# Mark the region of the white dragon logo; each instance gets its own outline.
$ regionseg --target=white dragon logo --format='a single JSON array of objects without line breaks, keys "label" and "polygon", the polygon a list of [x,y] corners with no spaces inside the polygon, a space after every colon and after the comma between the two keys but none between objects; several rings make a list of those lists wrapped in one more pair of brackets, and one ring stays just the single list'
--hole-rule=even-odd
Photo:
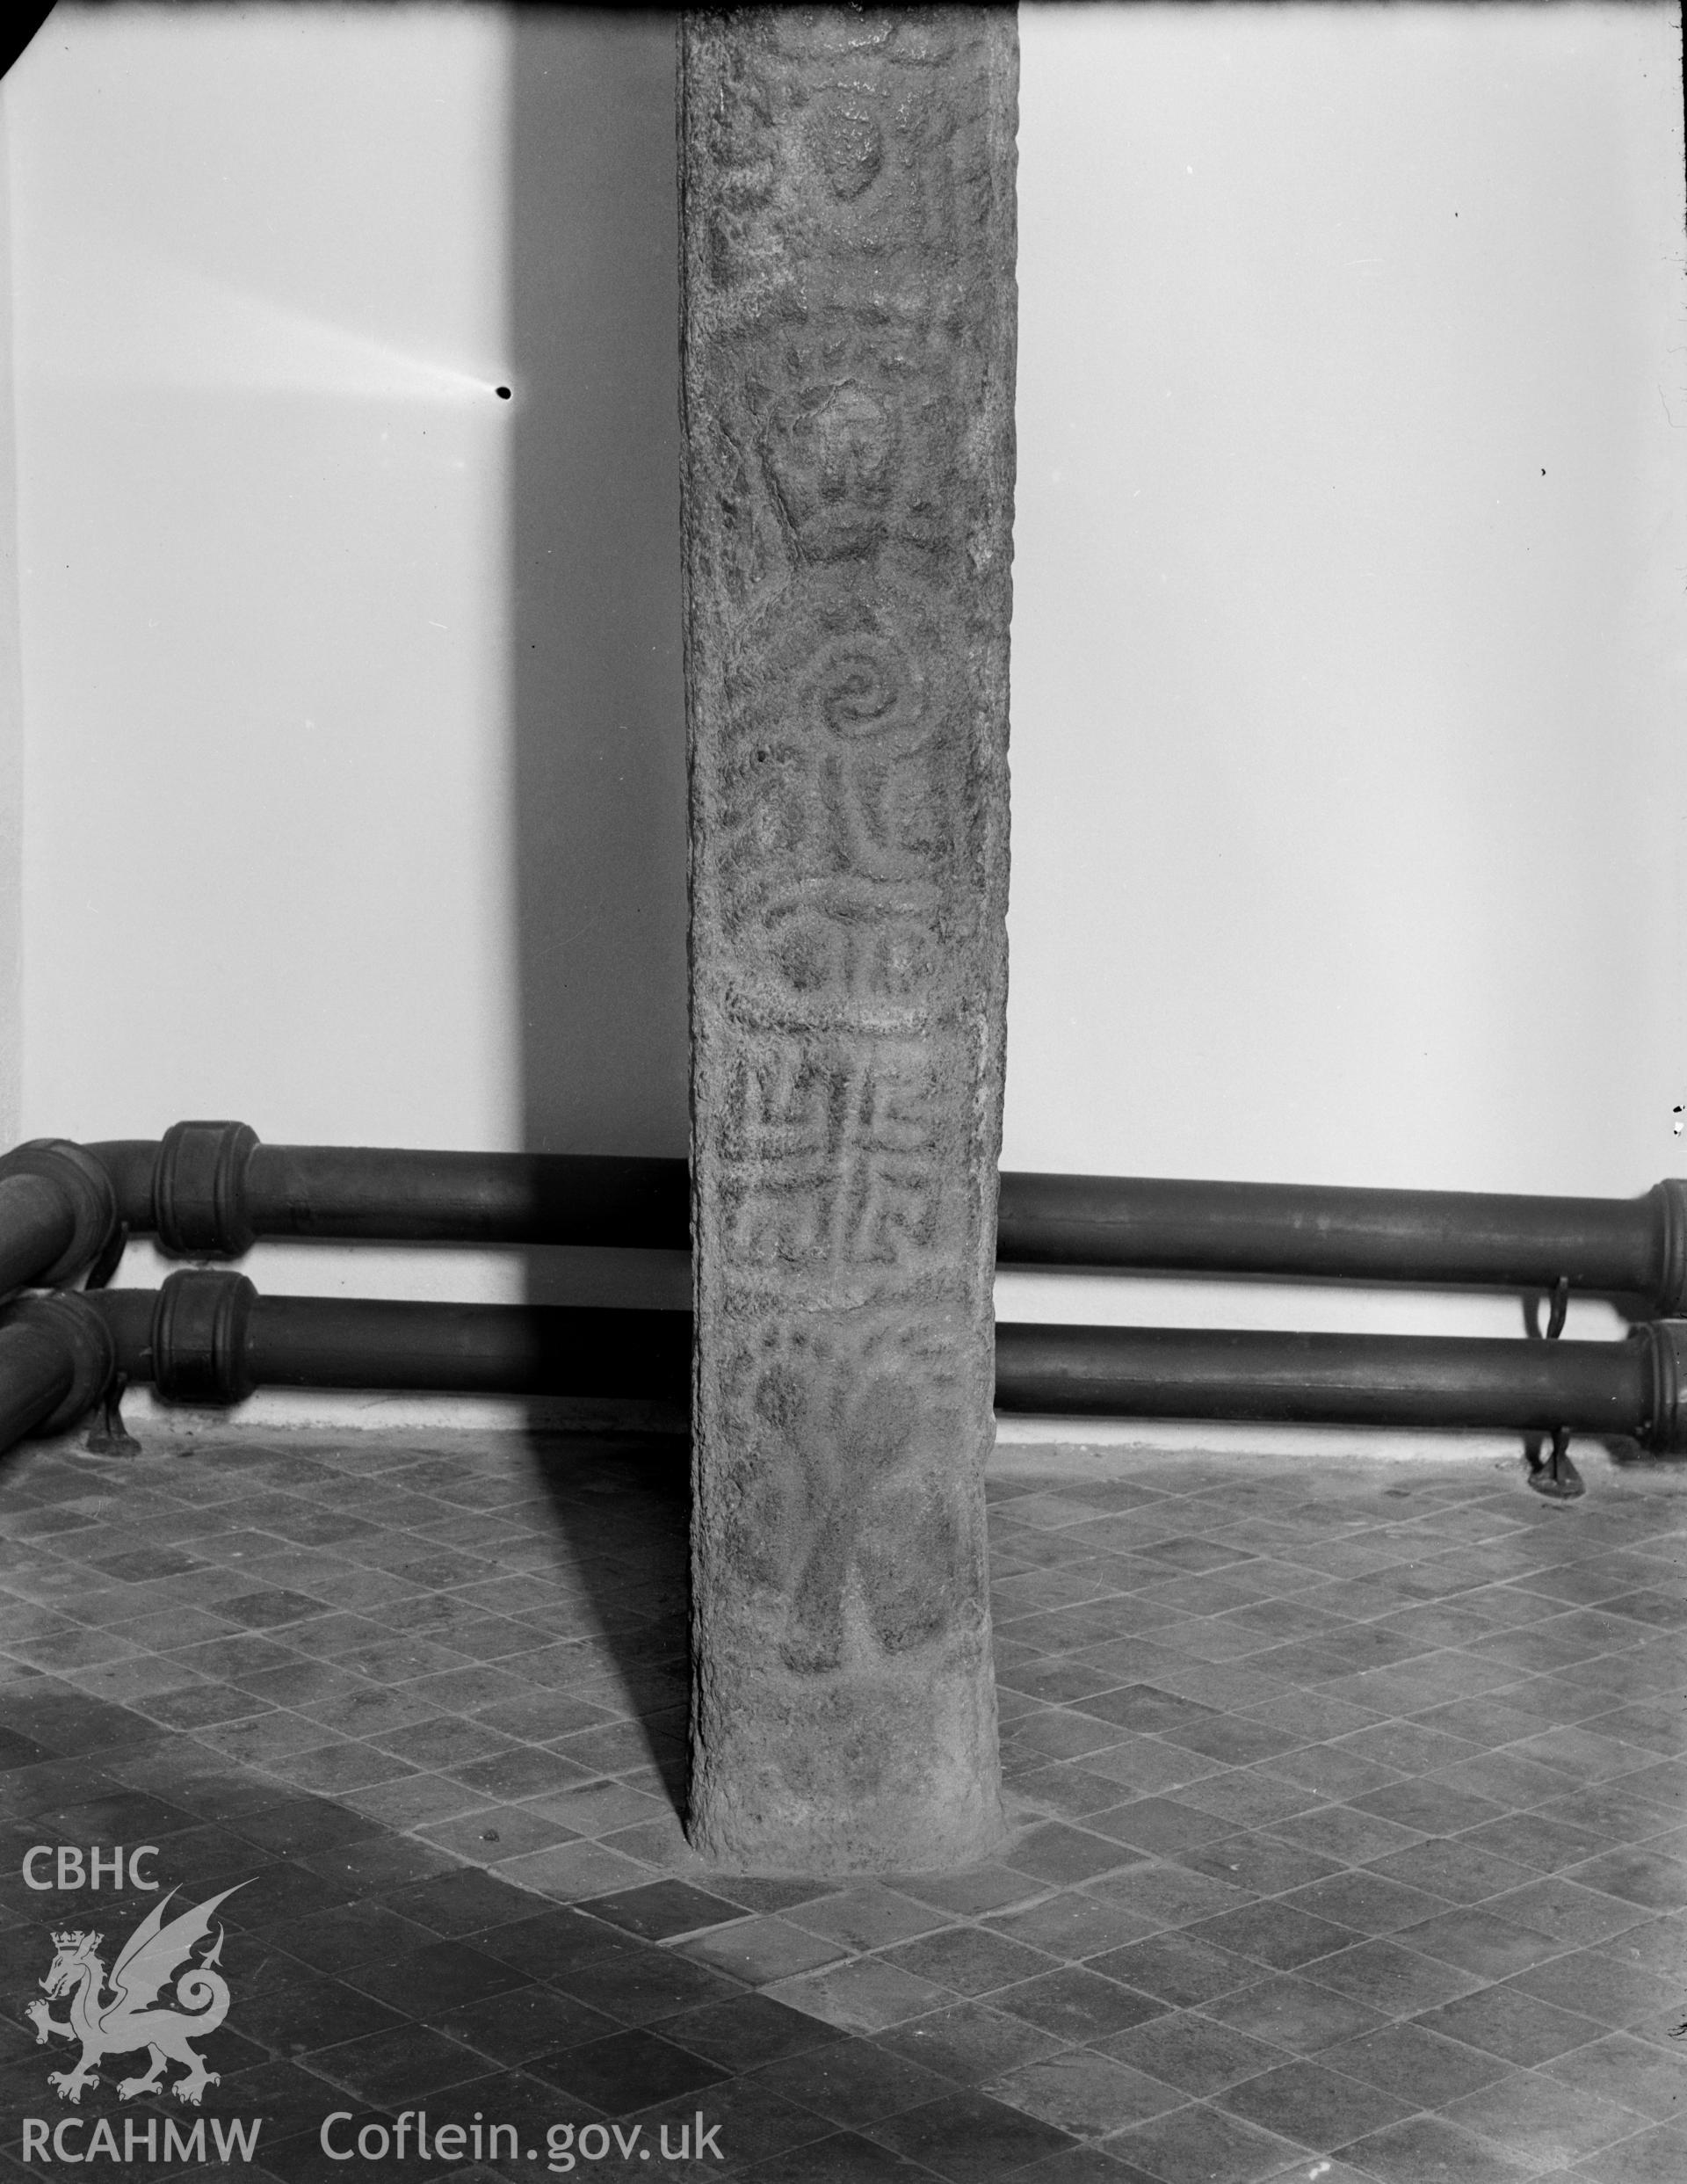
[{"label": "white dragon logo", "polygon": [[[163,1917],[174,1889],[156,1905],[125,1944],[110,1973],[111,1999],[100,2000],[108,1978],[98,1950],[103,1935],[78,1931],[54,1932],[54,1958],[40,1985],[49,1999],[69,1993],[69,2022],[52,2018],[47,2000],[28,2004],[26,2013],[37,2028],[37,2044],[46,2044],[50,2034],[82,2041],[83,2053],[74,2070],[49,2072],[48,2082],[62,2098],[76,2104],[85,2086],[101,2082],[93,2066],[106,2054],[148,2050],[148,2072],[120,2081],[116,2090],[122,2100],[157,2089],[168,2061],[180,2063],[189,2072],[170,2086],[177,2098],[199,2106],[206,2085],[220,2082],[188,2043],[213,2032],[227,2016],[231,1995],[219,1970],[223,1935],[220,1926],[215,1943],[199,1963],[192,1962],[190,1952],[209,1933],[214,1912],[235,1890],[230,1889],[164,1924]],[[151,2006],[178,1966],[173,1998],[194,2013]]]}]

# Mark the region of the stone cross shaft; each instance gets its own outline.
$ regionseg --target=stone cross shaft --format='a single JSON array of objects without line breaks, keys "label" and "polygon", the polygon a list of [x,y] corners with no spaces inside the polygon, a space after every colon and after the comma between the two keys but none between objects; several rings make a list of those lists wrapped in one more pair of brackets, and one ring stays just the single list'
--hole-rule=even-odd
[{"label": "stone cross shaft", "polygon": [[835,8],[688,14],[681,29],[684,475],[690,732],[696,1349],[691,1840],[711,1859],[744,1869],[886,1870],[949,1866],[988,1852],[1002,1831],[981,1484],[992,1429],[992,1279],[1003,1066],[1008,827],[1006,747],[1013,463],[1016,27],[1011,10]]}]

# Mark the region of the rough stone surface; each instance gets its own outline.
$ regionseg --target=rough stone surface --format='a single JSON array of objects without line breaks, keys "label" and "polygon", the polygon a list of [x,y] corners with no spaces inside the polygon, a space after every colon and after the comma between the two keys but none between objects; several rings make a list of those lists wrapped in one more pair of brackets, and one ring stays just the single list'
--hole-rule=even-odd
[{"label": "rough stone surface", "polygon": [[720,1863],[807,1871],[933,1868],[978,1856],[1001,1832],[981,1473],[992,1434],[992,1279],[1006,970],[1008,645],[1013,459],[1016,23],[1006,9],[864,11],[841,8],[689,15],[681,33],[687,677],[691,740],[691,925],[696,1320],[691,1839]]}]

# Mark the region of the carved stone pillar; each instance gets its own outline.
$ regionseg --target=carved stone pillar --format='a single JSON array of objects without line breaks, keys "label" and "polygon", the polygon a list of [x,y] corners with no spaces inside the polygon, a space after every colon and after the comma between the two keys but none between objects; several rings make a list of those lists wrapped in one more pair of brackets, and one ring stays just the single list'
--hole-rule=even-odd
[{"label": "carved stone pillar", "polygon": [[981,1475],[993,1430],[991,1292],[1003,1066],[1008,827],[1006,751],[1013,460],[1016,27],[1010,9],[861,11],[841,7],[688,15],[681,33],[684,519],[691,781],[691,1006],[696,1317],[692,1840],[708,1856],[742,1868],[842,1871],[941,1867],[986,1854],[1001,1833]]}]

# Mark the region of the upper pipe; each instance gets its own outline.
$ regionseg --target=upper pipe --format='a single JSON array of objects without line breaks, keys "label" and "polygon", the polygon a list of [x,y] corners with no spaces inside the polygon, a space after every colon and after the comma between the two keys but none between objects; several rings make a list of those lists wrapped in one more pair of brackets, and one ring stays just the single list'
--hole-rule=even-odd
[{"label": "upper pipe", "polygon": [[1687,1316],[1687,1183],[1671,1179],[1632,1200],[1094,1177],[1021,1172],[1002,1176],[997,1257],[1001,1263],[1127,1267],[1161,1272],[1214,1273],[1464,1287],[1552,1289],[1561,1279],[1581,1291],[1643,1297],[1663,1317]]},{"label": "upper pipe", "polygon": [[[1009,1171],[1000,1177],[997,1263],[1544,1290],[1563,1281],[1578,1291],[1643,1298],[1660,1317],[1687,1317],[1687,1182],[1672,1179],[1631,1200],[1093,1177]],[[183,1122],[159,1142],[117,1141],[88,1149],[111,1176],[124,1219],[136,1231],[155,1231],[167,1252],[203,1259],[239,1257],[261,1236],[473,1244],[564,1244],[687,1249],[690,1239],[688,1169],[684,1160],[266,1145],[239,1122]]]},{"label": "upper pipe", "polygon": [[119,1232],[116,1194],[105,1165],[86,1150],[66,1141],[38,1140],[21,1144],[0,1158],[0,1299],[25,1288],[50,1287],[72,1281],[112,1246]]},{"label": "upper pipe", "polygon": [[686,1162],[631,1157],[269,1145],[243,1123],[185,1121],[158,1141],[112,1141],[89,1148],[111,1176],[130,1230],[156,1233],[167,1253],[196,1259],[239,1258],[258,1236],[481,1244],[536,1244],[687,1249],[690,1242],[689,1176]]}]

